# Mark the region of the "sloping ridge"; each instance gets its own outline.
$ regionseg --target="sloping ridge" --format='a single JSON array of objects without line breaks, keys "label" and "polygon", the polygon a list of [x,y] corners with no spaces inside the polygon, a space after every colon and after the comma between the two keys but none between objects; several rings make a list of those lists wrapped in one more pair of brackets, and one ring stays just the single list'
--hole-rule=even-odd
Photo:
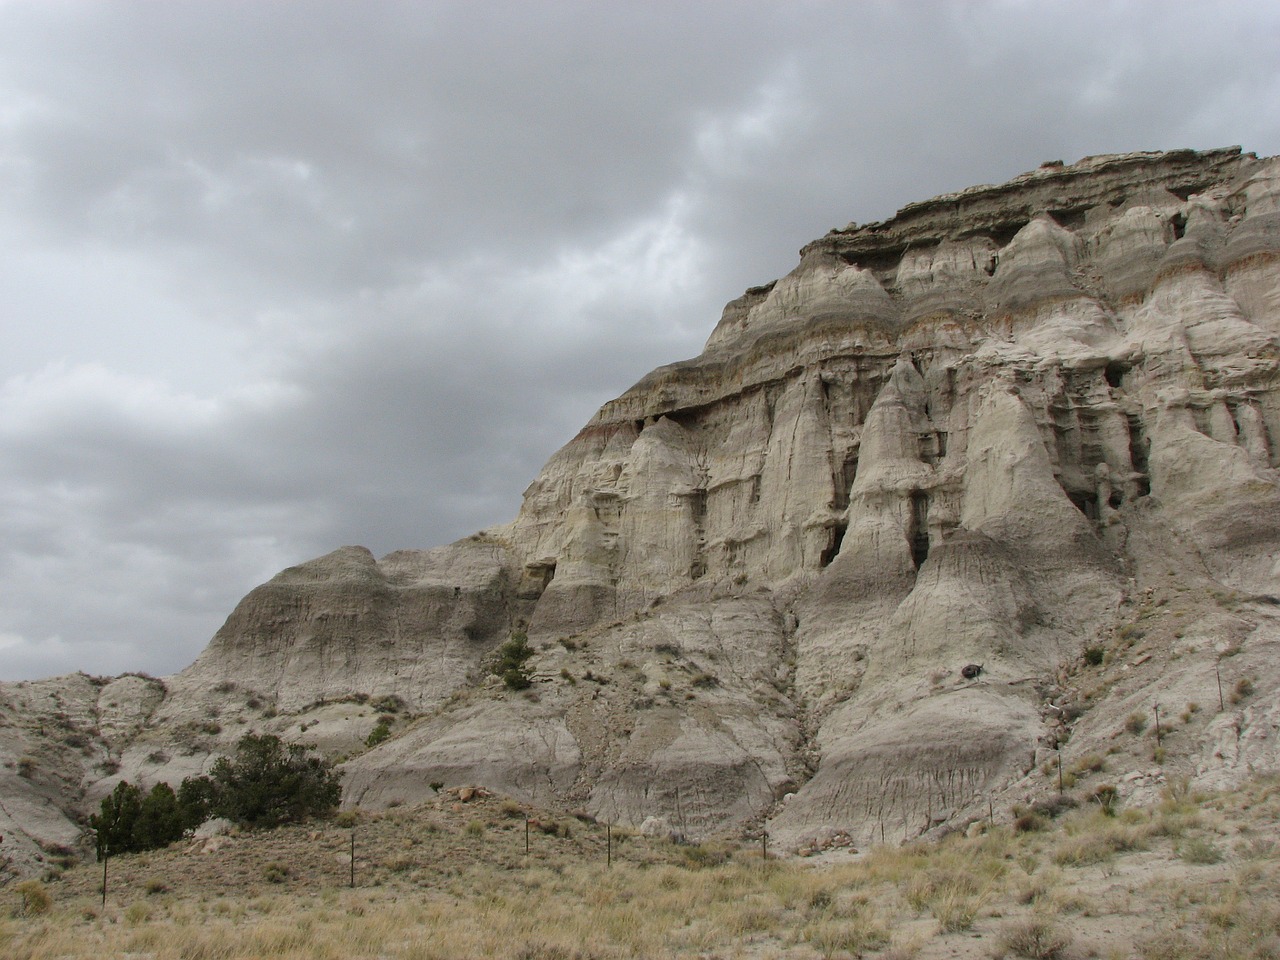
[{"label": "sloping ridge", "polygon": [[[113,774],[44,744],[82,796],[3,771],[4,809],[37,802],[65,812],[92,802],[118,780],[179,779],[249,730],[271,731],[345,755],[346,803],[377,807],[427,796],[436,784],[478,783],[539,804],[581,809],[602,819],[694,836],[766,828],[780,843],[801,847],[838,835],[858,843],[901,840],[986,814],[1046,787],[1044,767],[1066,743],[1129,759],[1121,790],[1137,797],[1171,772],[1221,783],[1280,765],[1270,727],[1277,717],[1280,512],[1280,162],[1231,149],[1098,156],[909,206],[884,223],[844,228],[806,246],[794,271],[729,303],[700,357],[659,368],[600,411],[533,480],[516,520],[446,547],[375,557],[352,546],[286,571],[246,596],[194,665],[174,676],[135,724],[89,736],[119,767]],[[1192,704],[1177,752],[1152,756],[1123,738],[1126,716],[1172,698]],[[484,668],[495,647],[516,630],[530,635],[534,686],[511,692]],[[6,684],[2,692],[16,757],[31,748],[36,684]],[[85,680],[63,684],[100,715],[105,687]],[[379,714],[391,720],[393,738],[367,751],[361,745]],[[1224,674],[1236,702],[1216,692]]]}]

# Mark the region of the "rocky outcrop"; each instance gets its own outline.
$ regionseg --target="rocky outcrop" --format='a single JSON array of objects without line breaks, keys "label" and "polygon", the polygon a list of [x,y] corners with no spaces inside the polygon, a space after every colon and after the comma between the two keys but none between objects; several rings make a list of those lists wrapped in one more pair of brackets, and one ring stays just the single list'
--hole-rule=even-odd
[{"label": "rocky outcrop", "polygon": [[[375,558],[354,547],[291,569],[249,594],[132,743],[150,744],[229,684],[278,715],[392,697],[420,718],[346,764],[348,802],[375,806],[422,797],[432,784],[472,782],[623,823],[661,822],[693,836],[763,825],[789,845],[836,829],[862,842],[910,838],[1031,789],[1046,751],[1113,730],[1117,709],[1171,682],[1145,668],[1124,678],[1122,658],[1142,616],[1167,623],[1155,599],[1181,589],[1180,619],[1143,665],[1180,651],[1186,668],[1225,656],[1214,643],[1184,644],[1229,622],[1257,700],[1237,722],[1238,749],[1207,728],[1183,758],[1187,774],[1223,779],[1274,760],[1249,724],[1270,722],[1280,673],[1260,654],[1280,641],[1268,598],[1280,597],[1280,164],[1231,149],[1099,156],[908,206],[887,222],[839,229],[805,247],[794,271],[729,303],[700,357],[659,368],[601,410],[540,472],[513,522],[441,549]],[[512,631],[528,632],[537,682],[524,694],[504,689],[485,661]],[[358,747],[373,709],[325,719],[326,745]],[[244,707],[225,731],[187,750],[199,762],[240,729],[280,722]],[[1079,687],[1085,646],[1109,651],[1086,704]]]},{"label": "rocky outcrop", "polygon": [[347,801],[375,806],[422,797],[424,783],[482,783],[513,795],[584,810],[609,821],[638,825],[651,816],[665,820],[672,830],[696,837],[722,831],[725,824],[760,820],[803,773],[796,760],[800,741],[799,712],[786,686],[787,621],[766,592],[728,587],[671,600],[647,615],[604,625],[549,647],[538,656],[537,682],[527,694],[505,691],[496,677],[400,737],[348,763]]},{"label": "rocky outcrop", "polygon": [[414,710],[434,706],[460,686],[497,639],[506,639],[517,603],[508,577],[510,565],[504,547],[478,537],[430,551],[399,551],[377,561],[364,547],[348,547],[284,571],[249,594],[237,607],[195,663],[174,680],[175,690],[208,690],[227,683],[249,685],[263,693],[277,710],[295,711],[318,700],[341,699],[358,690],[398,697]]}]

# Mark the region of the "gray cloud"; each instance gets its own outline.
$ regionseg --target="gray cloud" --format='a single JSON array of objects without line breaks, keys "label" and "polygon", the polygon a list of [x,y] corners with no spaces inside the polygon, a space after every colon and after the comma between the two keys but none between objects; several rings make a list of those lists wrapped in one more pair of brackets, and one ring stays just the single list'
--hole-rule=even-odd
[{"label": "gray cloud", "polygon": [[530,3],[229,4],[0,2],[0,278],[6,349],[0,357],[0,679],[67,671],[176,670],[192,659],[241,595],[280,568],[353,541],[376,551],[438,544],[511,517],[540,464],[602,404],[658,364],[696,354],[728,298],[791,269],[797,248],[835,225],[884,218],[904,203],[1092,153],[1238,143],[1262,153],[1280,153],[1280,118],[1266,106],[1280,95],[1280,14],[1272,4],[938,2],[666,4]]}]

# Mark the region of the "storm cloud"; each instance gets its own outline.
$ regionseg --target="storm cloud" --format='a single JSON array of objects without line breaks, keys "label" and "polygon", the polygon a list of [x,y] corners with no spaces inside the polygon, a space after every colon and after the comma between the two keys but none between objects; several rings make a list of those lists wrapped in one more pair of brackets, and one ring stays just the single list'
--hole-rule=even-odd
[{"label": "storm cloud", "polygon": [[283,567],[353,542],[375,551],[434,546],[511,518],[540,466],[596,409],[657,365],[697,354],[727,299],[792,269],[799,246],[836,226],[885,218],[907,202],[1095,153],[1231,145],[1280,154],[1280,11],[1274,3],[562,3],[340,2],[248,3],[1,0],[0,14],[0,307],[0,680],[67,672],[173,671],[191,662],[242,594]]}]

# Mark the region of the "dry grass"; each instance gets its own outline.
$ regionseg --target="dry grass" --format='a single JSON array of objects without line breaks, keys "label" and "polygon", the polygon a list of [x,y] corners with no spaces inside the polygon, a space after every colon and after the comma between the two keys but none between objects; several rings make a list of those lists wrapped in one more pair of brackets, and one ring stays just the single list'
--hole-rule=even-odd
[{"label": "dry grass", "polygon": [[[1051,960],[1064,955],[1139,955],[1165,960],[1272,957],[1280,935],[1280,849],[1276,835],[1280,785],[1209,798],[1170,794],[1158,808],[1108,815],[1084,805],[1035,833],[1019,834],[1008,826],[820,862],[761,860],[755,845],[680,846],[617,832],[608,865],[604,826],[575,820],[570,831],[530,831],[527,856],[525,822],[509,802],[483,797],[467,804],[444,796],[435,805],[355,818],[357,888],[350,888],[350,830],[333,824],[227,837],[216,850],[183,847],[113,860],[107,906],[99,907],[99,868],[79,866],[48,886],[54,902],[43,916],[17,917],[11,903],[0,918],[0,956],[17,960],[85,960],[127,955],[141,960],[430,960],[459,957],[574,960],[645,957],[840,958],[875,955],[891,960],[933,960],[980,942],[985,955]],[[1219,863],[1191,863],[1177,855],[1194,839],[1215,845]],[[1114,927],[1126,939],[1108,944],[1105,931]],[[1099,891],[1099,867],[1109,887]]]},{"label": "dry grass", "polygon": [[1002,955],[1009,954],[1029,960],[1058,960],[1072,943],[1072,935],[1051,918],[1037,915],[1021,921],[1005,925],[1001,930],[997,942],[997,954]]}]

